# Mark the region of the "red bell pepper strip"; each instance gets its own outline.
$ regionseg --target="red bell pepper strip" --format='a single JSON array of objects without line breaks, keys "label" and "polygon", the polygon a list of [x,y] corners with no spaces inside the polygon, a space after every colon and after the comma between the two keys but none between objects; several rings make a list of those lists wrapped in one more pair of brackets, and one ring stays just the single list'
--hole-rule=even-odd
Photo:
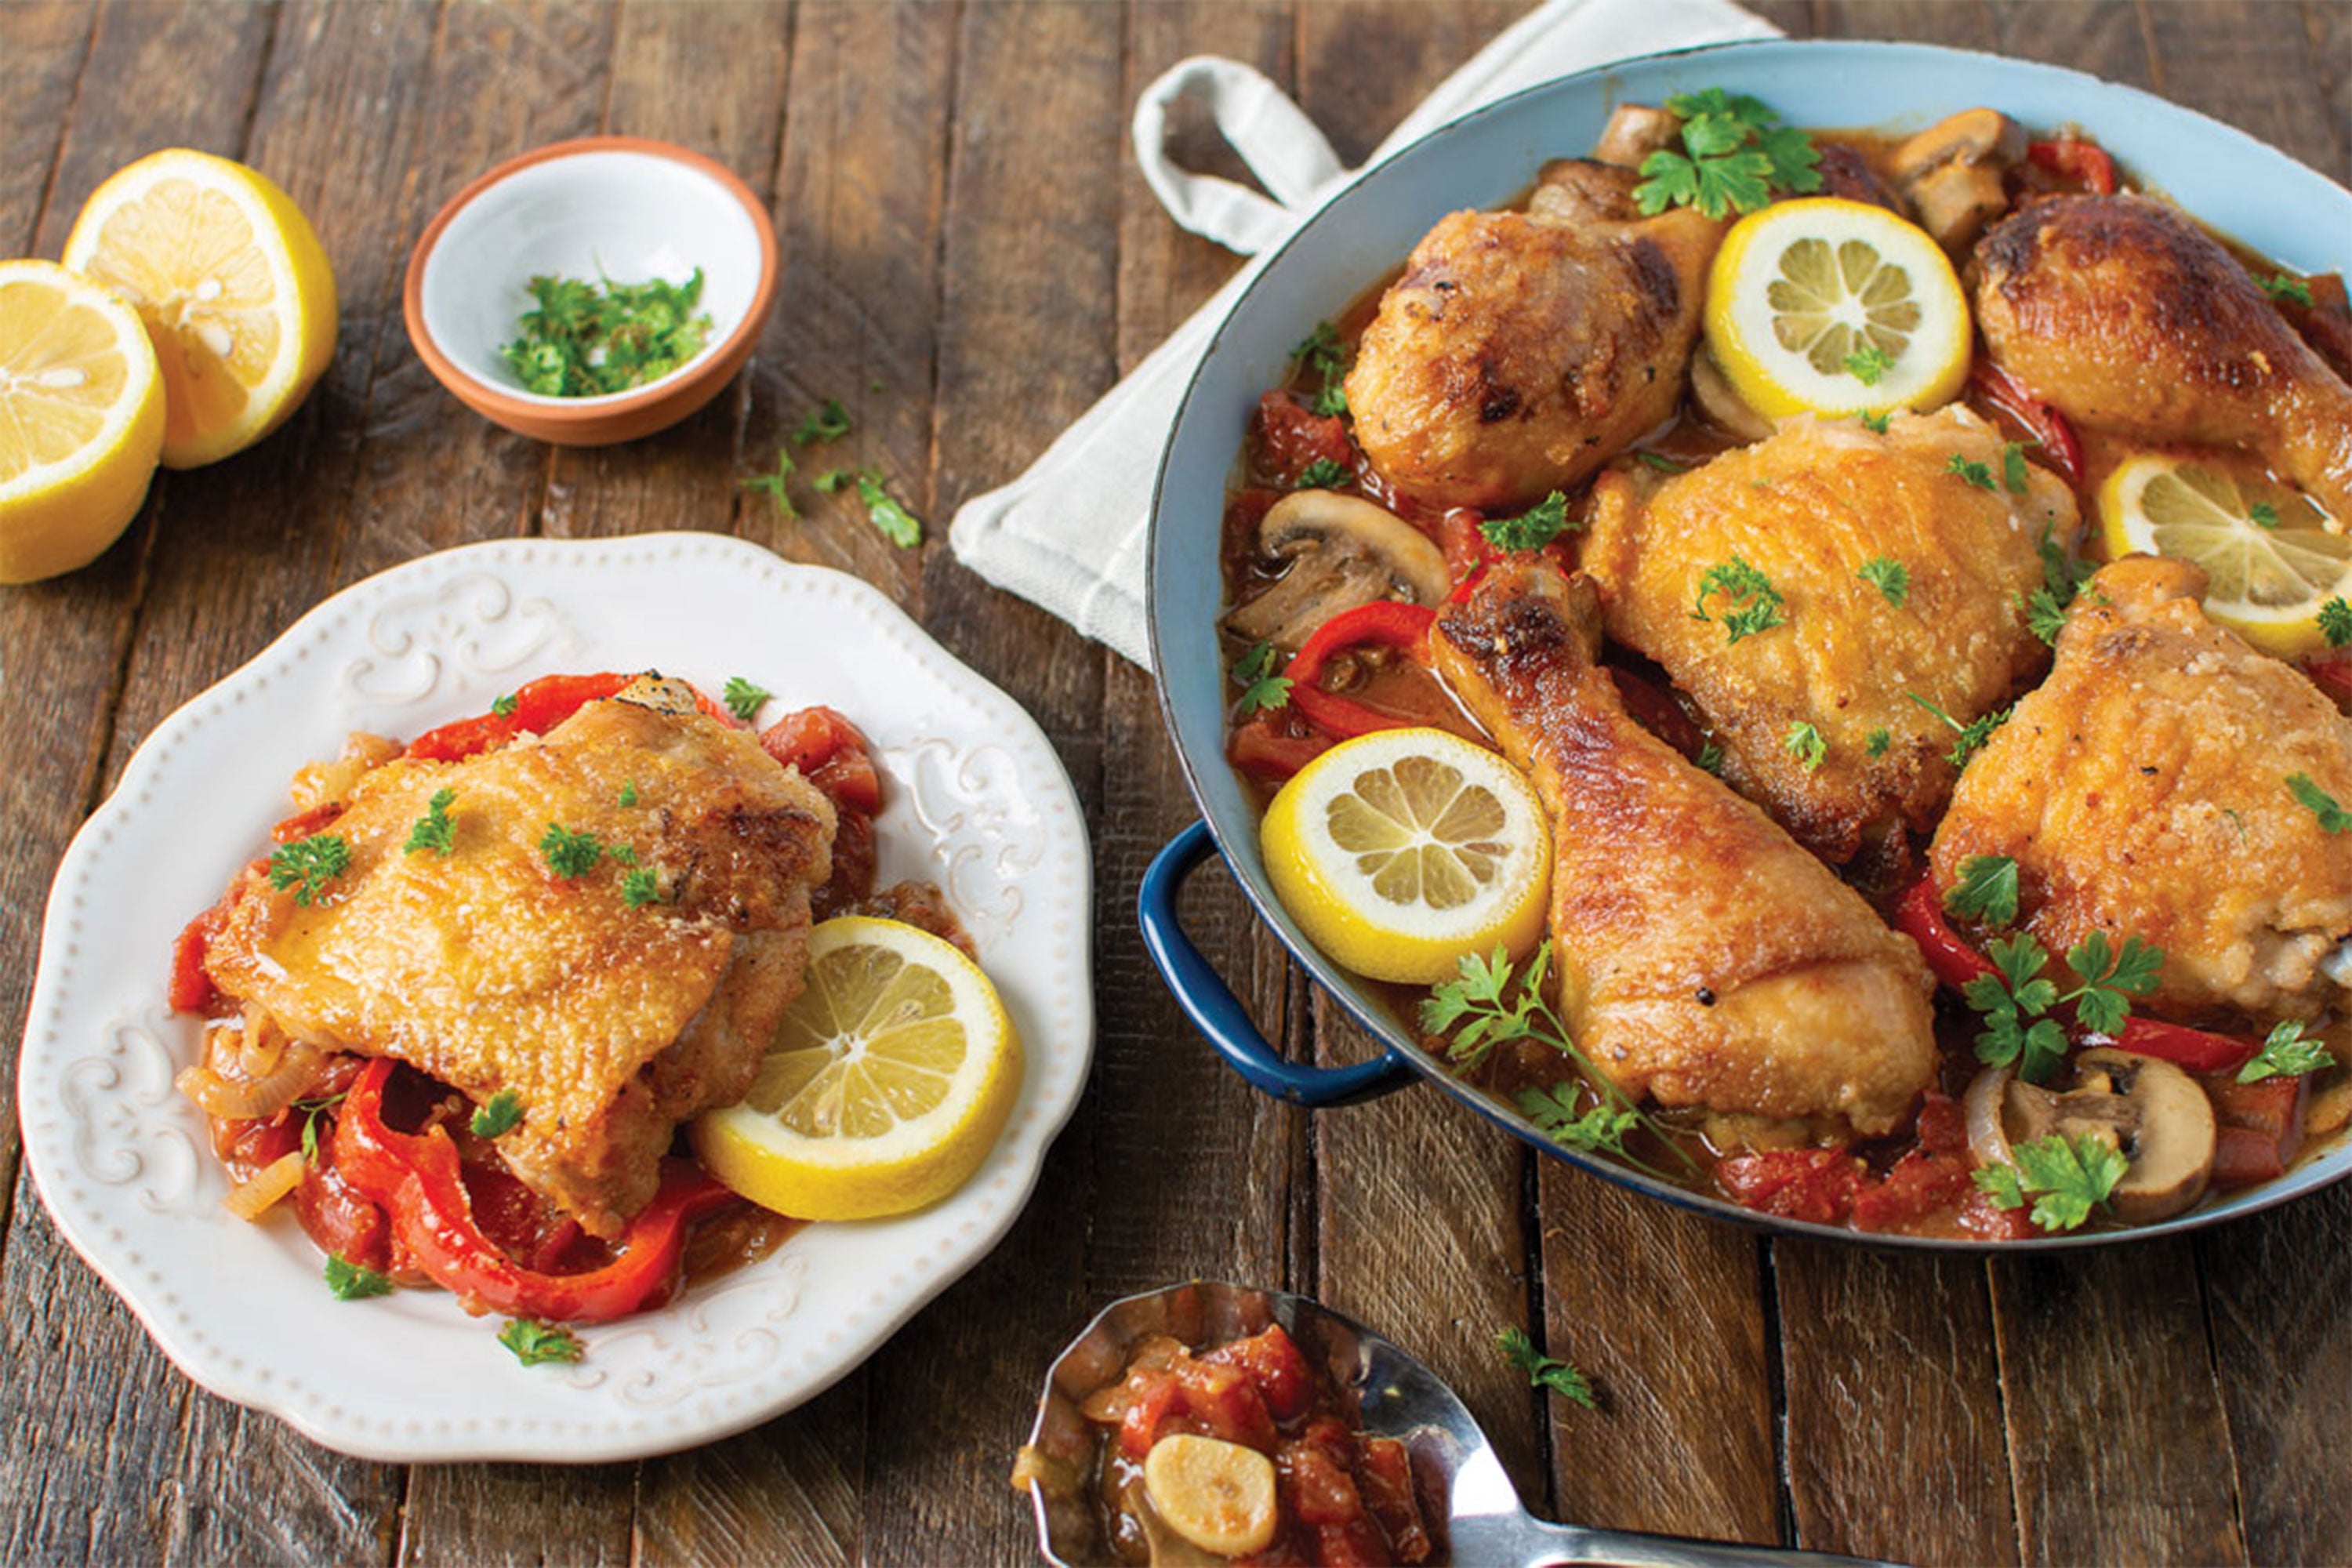
[{"label": "red bell pepper strip", "polygon": [[2193,1074],[2215,1074],[2235,1070],[2252,1057],[2259,1046],[2252,1041],[2136,1016],[2127,1018],[2119,1036],[2111,1038],[2096,1035],[2085,1036],[2085,1044],[2110,1045],[2131,1053],[2168,1061]]},{"label": "red bell pepper strip", "polygon": [[[613,698],[640,677],[635,674],[604,672],[583,675],[549,675],[518,687],[507,714],[493,712],[454,721],[418,736],[406,749],[408,757],[439,761],[456,761],[503,746],[522,733],[545,734],[590,702]],[[698,710],[730,728],[744,727],[728,710],[694,688]]]},{"label": "red bell pepper strip", "polygon": [[630,1223],[612,1263],[577,1274],[547,1274],[519,1266],[484,1235],[475,1218],[457,1146],[444,1129],[435,1127],[419,1135],[396,1131],[383,1120],[383,1096],[394,1064],[378,1058],[355,1081],[337,1117],[333,1144],[335,1167],[356,1193],[387,1211],[397,1244],[425,1274],[462,1298],[511,1316],[572,1321],[605,1321],[636,1311],[675,1278],[690,1222],[732,1200],[732,1194],[688,1160],[666,1160],[656,1196]]},{"label": "red bell pepper strip", "polygon": [[1923,876],[1903,894],[1896,906],[1894,924],[1919,946],[1924,959],[1939,982],[1957,991],[1979,976],[1997,973],[1995,967],[1953,930],[1944,917],[1940,897],[1931,876]]},{"label": "red bell pepper strip", "polygon": [[2340,707],[2352,703],[2352,652],[2336,650],[2309,658],[2301,666],[2307,677],[2327,696]]},{"label": "red bell pepper strip", "polygon": [[1235,728],[1228,742],[1228,759],[1234,767],[1267,782],[1279,784],[1290,778],[1333,744],[1328,735],[1295,735],[1283,729],[1276,715],[1257,714]]},{"label": "red bell pepper strip", "polygon": [[2012,418],[2031,434],[2051,465],[2070,486],[2079,487],[2084,475],[2081,446],[2065,417],[2045,401],[2038,397],[2002,367],[1980,356],[1971,365],[1969,382],[1984,402]]},{"label": "red bell pepper strip", "polygon": [[1347,697],[1322,690],[1317,683],[1330,658],[1349,648],[1369,644],[1387,647],[1425,662],[1427,637],[1436,616],[1429,607],[1382,599],[1342,612],[1330,618],[1308,638],[1283,672],[1291,680],[1290,701],[1315,726],[1343,739],[1404,726],[1411,721],[1381,711]]},{"label": "red bell pepper strip", "polygon": [[2027,149],[2028,161],[2063,177],[2079,180],[2088,190],[2102,195],[2114,194],[2117,187],[2116,170],[2112,157],[2094,143],[2070,138],[2030,143]]}]

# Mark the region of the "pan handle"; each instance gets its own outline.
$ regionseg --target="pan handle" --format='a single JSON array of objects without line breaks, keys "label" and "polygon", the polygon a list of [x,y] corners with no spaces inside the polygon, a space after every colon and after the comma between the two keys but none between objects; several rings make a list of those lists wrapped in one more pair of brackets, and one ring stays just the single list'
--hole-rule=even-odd
[{"label": "pan handle", "polygon": [[1182,1010],[1233,1068],[1259,1090],[1312,1110],[1361,1102],[1405,1086],[1416,1077],[1410,1059],[1394,1049],[1373,1060],[1338,1069],[1304,1067],[1284,1061],[1262,1037],[1242,1004],[1181,929],[1177,906],[1181,887],[1216,847],[1205,822],[1197,822],[1172,839],[1155,858],[1144,876],[1139,898],[1139,919],[1147,951]]}]

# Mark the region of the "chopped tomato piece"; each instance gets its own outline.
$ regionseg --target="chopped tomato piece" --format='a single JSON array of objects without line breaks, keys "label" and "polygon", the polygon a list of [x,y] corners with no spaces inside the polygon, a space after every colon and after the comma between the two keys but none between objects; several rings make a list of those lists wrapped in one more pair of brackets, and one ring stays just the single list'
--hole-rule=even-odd
[{"label": "chopped tomato piece", "polygon": [[791,713],[761,734],[761,744],[781,763],[796,768],[839,805],[871,815],[881,811],[880,780],[869,756],[869,744],[862,731],[838,711],[820,704]]},{"label": "chopped tomato piece", "polygon": [[1963,1203],[1958,1222],[1961,1230],[1985,1240],[2021,1240],[2036,1235],[2027,1206],[2007,1209],[1998,1206],[1981,1190],[1972,1189]]},{"label": "chopped tomato piece", "polygon": [[217,994],[204,963],[209,943],[225,918],[226,899],[197,916],[184,928],[174,944],[167,1001],[173,1011],[197,1014],[207,1011]]},{"label": "chopped tomato piece", "polygon": [[1862,1230],[1888,1231],[1912,1226],[1932,1215],[1963,1203],[1974,1190],[1967,1163],[1955,1153],[1928,1152],[1923,1148],[1906,1152],[1884,1177],[1864,1188],[1853,1201],[1851,1215],[1853,1225]]},{"label": "chopped tomato piece", "polygon": [[2207,1083],[2219,1124],[2212,1183],[2221,1188],[2243,1185],[2277,1176],[2291,1163],[2301,1146],[2307,1078],[2284,1075],[2245,1085],[2227,1080]]},{"label": "chopped tomato piece", "polygon": [[1307,468],[1318,461],[1330,461],[1353,470],[1355,454],[1342,421],[1338,416],[1318,416],[1281,391],[1270,391],[1261,397],[1257,416],[1260,447],[1267,472],[1287,487],[1296,485]]},{"label": "chopped tomato piece", "polygon": [[321,1141],[321,1161],[308,1170],[295,1193],[298,1217],[304,1231],[322,1251],[357,1266],[388,1273],[392,1267],[389,1223],[383,1208],[359,1195],[331,1165],[331,1142]]},{"label": "chopped tomato piece", "polygon": [[2285,1168],[2279,1142],[2265,1132],[2248,1127],[2222,1126],[2217,1129],[2211,1183],[2216,1188],[2233,1188],[2272,1179],[2283,1173]]},{"label": "chopped tomato piece", "polygon": [[1916,1121],[1916,1136],[1921,1148],[1932,1152],[1957,1153],[1967,1148],[1966,1114],[1958,1102],[1932,1089],[1927,1093]]},{"label": "chopped tomato piece", "polygon": [[1234,728],[1228,743],[1228,758],[1235,768],[1273,784],[1285,782],[1335,742],[1329,735],[1297,735],[1288,732],[1276,714],[1257,714]]},{"label": "chopped tomato piece", "polygon": [[1176,1376],[1182,1392],[1184,1413],[1201,1423],[1206,1435],[1272,1455],[1279,1441],[1265,1399],[1253,1379],[1238,1368],[1190,1359],[1177,1368]]},{"label": "chopped tomato piece", "polygon": [[1842,1222],[1850,1212],[1862,1183],[1862,1163],[1842,1149],[1801,1149],[1732,1155],[1717,1163],[1716,1179],[1737,1202],[1758,1212],[1818,1224],[1832,1225]]},{"label": "chopped tomato piece", "polygon": [[1308,1525],[1345,1524],[1359,1519],[1364,1511],[1360,1495],[1345,1465],[1318,1446],[1305,1441],[1286,1446],[1281,1456],[1281,1477],[1287,1484],[1290,1515]]},{"label": "chopped tomato piece", "polygon": [[1312,1378],[1304,1355],[1277,1323],[1254,1337],[1234,1341],[1203,1355],[1202,1361],[1237,1367],[1254,1381],[1270,1415],[1278,1422],[1287,1422],[1305,1413],[1312,1395]]},{"label": "chopped tomato piece", "polygon": [[2111,156],[2093,142],[2070,138],[2030,143],[2027,150],[2029,161],[2055,174],[2079,182],[2089,192],[2100,195],[2113,195],[2117,187],[2116,169]]},{"label": "chopped tomato piece", "polygon": [[1119,1442],[1122,1452],[1139,1463],[1146,1458],[1169,1422],[1181,1413],[1182,1394],[1175,1377],[1166,1373],[1139,1370],[1130,1373],[1127,1383],[1131,1394],[1119,1426]]}]

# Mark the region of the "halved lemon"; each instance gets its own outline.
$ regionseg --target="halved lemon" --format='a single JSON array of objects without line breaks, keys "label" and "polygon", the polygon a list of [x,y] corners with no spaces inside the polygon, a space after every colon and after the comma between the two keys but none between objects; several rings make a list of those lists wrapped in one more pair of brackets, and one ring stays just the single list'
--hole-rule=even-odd
[{"label": "halved lemon", "polygon": [[100,286],[50,262],[26,259],[0,262],[0,583],[25,583],[79,568],[101,554],[138,513],[154,473],[164,433],[164,392],[157,360],[139,318],[125,302]]},{"label": "halved lemon", "polygon": [[1705,317],[1706,338],[1721,369],[1746,403],[1769,418],[1808,412],[1840,415],[1907,408],[1926,412],[1957,396],[1969,369],[1971,319],[1965,295],[1943,249],[1925,231],[1883,208],[1837,197],[1779,202],[1742,219],[1729,231],[1711,268]]},{"label": "halved lemon", "polygon": [[1501,756],[1445,731],[1413,728],[1378,731],[1346,742],[1315,758],[1279,791],[1261,822],[1262,850],[1276,893],[1317,946],[1349,969],[1378,980],[1428,985],[1453,976],[1462,954],[1488,952],[1498,942],[1516,957],[1532,948],[1542,927],[1551,847],[1539,802],[1527,779]]},{"label": "halved lemon", "polygon": [[2334,596],[2352,597],[2352,542],[2302,492],[2257,475],[2164,455],[2134,456],[2117,467],[2099,489],[2097,502],[2105,542],[2112,557],[2137,552],[2197,562],[2209,574],[2204,610],[2258,647],[2285,658],[2298,658],[2326,644],[2316,618],[2321,606]]},{"label": "halved lemon", "polygon": [[913,925],[866,917],[840,917],[819,924],[810,932],[805,988],[784,1014],[746,1100],[697,1119],[689,1133],[704,1167],[738,1194],[779,1213],[813,1220],[856,1220],[908,1212],[939,1200],[970,1179],[1001,1134],[1018,1096],[1024,1061],[1018,1036],[991,982],[959,948]]},{"label": "halved lemon", "polygon": [[213,462],[253,445],[282,423],[327,368],[337,337],[337,295],[331,270],[311,225],[282,189],[255,170],[209,153],[175,148],[151,154],[110,176],[87,201],[66,242],[63,263],[117,290],[140,312],[152,338],[167,387],[163,465],[181,469]]}]

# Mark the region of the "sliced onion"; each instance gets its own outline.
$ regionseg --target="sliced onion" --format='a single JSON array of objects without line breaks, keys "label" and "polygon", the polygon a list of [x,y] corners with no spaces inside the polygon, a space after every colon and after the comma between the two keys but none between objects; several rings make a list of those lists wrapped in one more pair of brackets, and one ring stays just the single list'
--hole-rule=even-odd
[{"label": "sliced onion", "polygon": [[1970,1084],[1962,1099],[1970,1152],[1979,1167],[2014,1166],[2014,1154],[2001,1121],[2006,1091],[2013,1074],[2011,1067],[1985,1068]]},{"label": "sliced onion", "polygon": [[249,1079],[257,1079],[266,1076],[280,1063],[289,1041],[283,1031],[278,1028],[269,1015],[258,1007],[248,1005],[244,1011],[244,1023],[236,1063],[239,1075]]},{"label": "sliced onion", "polygon": [[255,1221],[299,1185],[303,1176],[305,1162],[300,1151],[290,1151],[232,1190],[225,1202],[231,1213],[249,1222]]},{"label": "sliced onion", "polygon": [[210,1116],[229,1120],[257,1120],[274,1116],[290,1105],[315,1080],[323,1059],[320,1052],[305,1042],[295,1042],[284,1051],[276,1068],[259,1078],[242,1079],[229,1078],[209,1067],[192,1067],[183,1070],[174,1080],[176,1088]]}]

